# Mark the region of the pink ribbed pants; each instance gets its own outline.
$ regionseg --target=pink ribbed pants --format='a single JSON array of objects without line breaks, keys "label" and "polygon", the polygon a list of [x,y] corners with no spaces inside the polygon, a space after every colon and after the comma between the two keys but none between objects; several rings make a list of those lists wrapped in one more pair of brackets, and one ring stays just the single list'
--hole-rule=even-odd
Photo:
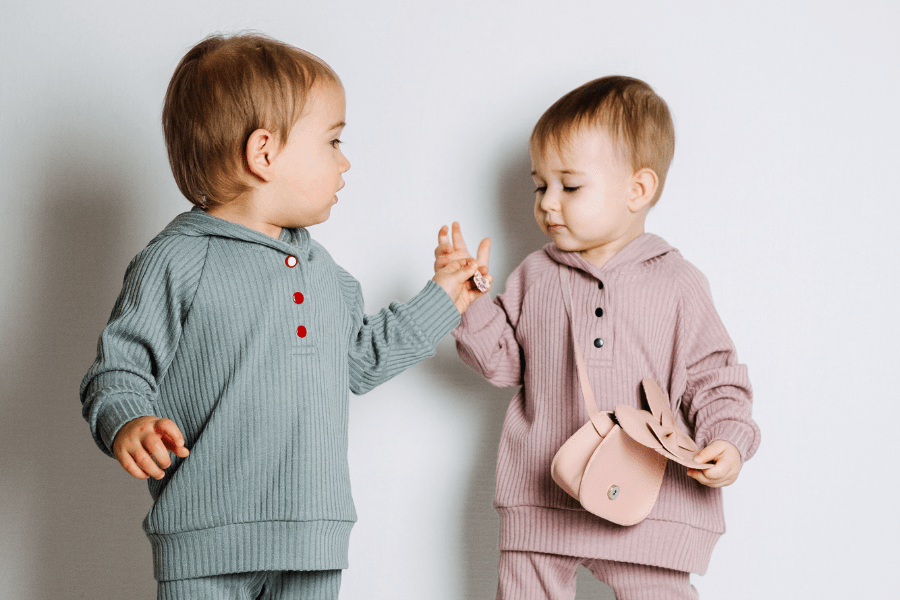
[{"label": "pink ribbed pants", "polygon": [[607,584],[614,590],[617,600],[698,600],[699,596],[689,580],[689,573],[637,564],[528,552],[501,551],[497,600],[573,600],[576,592],[576,569],[579,564],[584,565],[598,580]]}]

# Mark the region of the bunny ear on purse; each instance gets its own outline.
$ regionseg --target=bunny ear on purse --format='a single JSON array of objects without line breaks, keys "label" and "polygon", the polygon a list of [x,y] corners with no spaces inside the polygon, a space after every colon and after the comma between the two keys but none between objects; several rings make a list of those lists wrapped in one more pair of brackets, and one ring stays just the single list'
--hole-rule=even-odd
[{"label": "bunny ear on purse", "polygon": [[670,407],[668,396],[654,380],[644,378],[642,384],[650,411],[636,409],[632,406],[621,404],[616,407],[615,416],[621,428],[633,439],[642,445],[654,450],[663,456],[692,469],[706,469],[715,465],[697,463],[693,459],[699,449],[690,436],[679,428]]}]

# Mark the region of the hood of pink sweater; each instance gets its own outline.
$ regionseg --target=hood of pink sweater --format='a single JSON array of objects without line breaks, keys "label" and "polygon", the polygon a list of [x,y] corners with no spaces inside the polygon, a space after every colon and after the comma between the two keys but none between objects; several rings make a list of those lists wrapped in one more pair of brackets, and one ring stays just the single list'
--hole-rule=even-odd
[{"label": "hood of pink sweater", "polygon": [[564,251],[552,243],[545,245],[544,250],[551,259],[558,263],[584,271],[598,279],[602,279],[602,276],[614,272],[635,270],[647,263],[676,250],[660,237],[654,234],[644,233],[626,246],[600,268],[587,261],[577,252]]}]

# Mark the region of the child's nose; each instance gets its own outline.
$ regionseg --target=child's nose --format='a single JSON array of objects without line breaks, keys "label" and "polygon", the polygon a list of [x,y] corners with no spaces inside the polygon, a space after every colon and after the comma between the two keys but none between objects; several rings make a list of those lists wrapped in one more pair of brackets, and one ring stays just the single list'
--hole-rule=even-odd
[{"label": "child's nose", "polygon": [[343,173],[349,170],[351,165],[348,159],[341,152],[341,159],[339,164],[341,173]]},{"label": "child's nose", "polygon": [[541,198],[539,205],[542,210],[546,212],[553,210],[554,208],[558,208],[558,198],[556,194],[548,188],[544,193]]}]

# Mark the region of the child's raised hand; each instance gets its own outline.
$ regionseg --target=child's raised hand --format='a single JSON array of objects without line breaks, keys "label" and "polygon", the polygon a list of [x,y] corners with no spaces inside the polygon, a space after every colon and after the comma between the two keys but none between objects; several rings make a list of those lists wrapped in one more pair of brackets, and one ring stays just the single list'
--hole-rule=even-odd
[{"label": "child's raised hand", "polygon": [[707,463],[711,462],[716,465],[706,470],[698,470],[688,469],[687,474],[702,484],[715,488],[727,486],[735,482],[742,467],[740,452],[733,444],[722,440],[716,440],[701,450],[693,459],[699,463]]},{"label": "child's raised hand", "polygon": [[[452,240],[448,233],[448,229],[446,225],[439,230],[438,245],[435,251],[435,259],[434,269],[436,273],[454,260],[472,258],[465,244],[459,223],[455,221],[452,225]],[[480,270],[484,276],[488,274],[487,268],[489,263],[490,238],[484,238],[479,245],[477,253],[477,259],[478,265],[485,268]]]},{"label": "child's raised hand", "polygon": [[138,479],[145,479],[152,477],[158,480],[164,477],[164,470],[171,465],[169,451],[183,458],[189,456],[189,451],[184,445],[184,438],[178,427],[173,421],[152,416],[144,416],[129,421],[117,433],[113,443],[113,454],[127,472]]},{"label": "child's raised hand", "polygon": [[[486,267],[479,267],[478,263],[472,258],[463,258],[452,261],[437,271],[432,279],[445,290],[461,314],[465,312],[470,303],[485,293],[478,290],[475,284],[471,279],[480,269],[486,271]],[[490,285],[492,278],[488,275],[483,278]]]}]

